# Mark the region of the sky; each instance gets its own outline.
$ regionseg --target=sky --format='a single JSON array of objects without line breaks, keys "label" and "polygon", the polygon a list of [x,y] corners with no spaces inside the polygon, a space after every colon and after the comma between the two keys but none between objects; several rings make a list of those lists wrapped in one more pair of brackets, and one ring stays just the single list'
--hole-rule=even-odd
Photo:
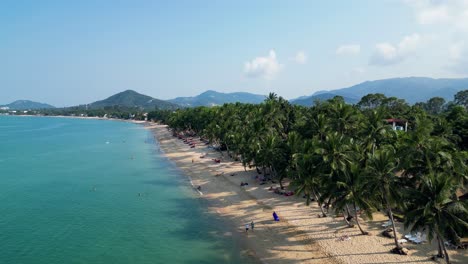
[{"label": "sky", "polygon": [[194,96],[208,90],[223,92],[241,91],[262,94],[273,92],[288,99],[311,94],[317,91],[344,88],[364,81],[396,77],[419,76],[438,78],[459,78],[468,76],[468,0],[393,0],[313,1],[307,0],[275,1],[239,0],[235,1],[143,0],[126,1],[110,0],[51,1],[1,0],[0,5],[0,104],[6,104],[19,99],[27,99],[59,106],[67,106],[89,103],[129,89],[161,99],[169,99],[181,96]]}]

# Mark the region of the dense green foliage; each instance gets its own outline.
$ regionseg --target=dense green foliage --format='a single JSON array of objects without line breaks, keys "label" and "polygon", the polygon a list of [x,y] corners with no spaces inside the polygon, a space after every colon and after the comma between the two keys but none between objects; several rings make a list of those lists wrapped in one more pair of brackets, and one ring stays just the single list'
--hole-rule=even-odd
[{"label": "dense green foliage", "polygon": [[[262,104],[227,104],[217,107],[200,107],[170,111],[158,111],[148,114],[151,118],[168,124],[175,132],[197,134],[226,149],[229,155],[243,164],[245,168],[255,167],[282,183],[285,177],[291,179],[297,195],[305,195],[308,204],[314,199],[321,208],[323,217],[330,213],[343,214],[344,220],[351,226],[356,223],[363,234],[368,234],[360,225],[358,214],[365,215],[370,219],[376,210],[384,211],[394,223],[393,210],[403,215],[405,224],[414,230],[424,230],[431,239],[435,237],[440,241],[439,254],[449,260],[443,242],[449,240],[456,244],[460,237],[468,235],[468,206],[466,201],[459,201],[456,191],[463,192],[468,179],[467,160],[468,114],[462,99],[446,104],[443,98],[432,98],[427,103],[410,106],[403,100],[378,94],[367,95],[356,105],[346,104],[341,96],[319,103],[309,108],[291,104],[286,100],[271,93]],[[387,121],[390,117],[408,121],[408,131],[396,131]],[[401,252],[401,247],[397,241],[395,226],[393,225],[396,247],[394,252]]]}]

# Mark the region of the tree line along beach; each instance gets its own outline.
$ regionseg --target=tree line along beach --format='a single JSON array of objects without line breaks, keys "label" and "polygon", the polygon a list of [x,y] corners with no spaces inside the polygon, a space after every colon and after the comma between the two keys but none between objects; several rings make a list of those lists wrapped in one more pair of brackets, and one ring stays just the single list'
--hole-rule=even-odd
[{"label": "tree line along beach", "polygon": [[[161,112],[159,117],[171,126],[150,125],[167,155],[192,178],[194,186],[201,186],[203,197],[213,203],[212,210],[233,220],[241,231],[252,219],[256,223],[255,232],[245,237],[256,256],[268,263],[275,260],[279,263],[299,261],[315,263],[332,262],[355,263],[421,262],[442,261],[449,256],[453,263],[463,263],[467,261],[465,230],[462,222],[466,220],[466,203],[463,197],[466,173],[464,141],[453,141],[439,130],[438,118],[443,119],[447,114],[426,113],[415,106],[405,113],[393,105],[371,105],[359,108],[341,102],[336,98],[308,109],[295,109],[280,98],[273,96],[260,105],[227,104],[216,108],[194,108],[176,111],[166,116]],[[422,213],[417,201],[423,203],[423,208],[432,204],[424,200],[432,195],[443,196],[440,206],[447,206],[440,211]],[[293,153],[289,152],[293,162],[286,165],[281,163],[282,151],[295,146]],[[400,199],[408,199],[404,205],[392,194],[384,192],[395,187],[399,188]],[[321,158],[320,164],[329,164],[327,176],[315,164]],[[281,175],[280,166],[290,167],[295,164],[295,170]],[[311,133],[312,140],[302,139],[297,133]],[[388,121],[388,117],[397,115],[411,117]],[[276,223],[271,216],[274,210],[282,220]],[[447,218],[437,222],[430,217],[439,215]],[[308,120],[298,124],[301,115],[306,115]],[[324,178],[333,176],[333,182],[324,182]],[[467,111],[455,106],[450,111]],[[248,136],[256,125],[258,130]],[[303,130],[308,124],[311,132]],[[218,147],[210,148],[208,141]],[[314,110],[317,115],[307,115]],[[282,138],[281,130],[288,136]],[[422,152],[419,144],[425,144]],[[376,180],[369,179],[370,173]],[[257,117],[248,113],[256,112]],[[360,168],[352,164],[362,164]]]}]

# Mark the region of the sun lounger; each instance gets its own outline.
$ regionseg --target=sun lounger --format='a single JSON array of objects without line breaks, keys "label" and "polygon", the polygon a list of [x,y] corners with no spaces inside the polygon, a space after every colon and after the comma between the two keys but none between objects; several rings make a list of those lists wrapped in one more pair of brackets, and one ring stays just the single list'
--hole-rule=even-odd
[{"label": "sun lounger", "polygon": [[411,233],[404,236],[406,239],[411,241],[417,238],[418,236],[419,238],[421,234],[419,232],[417,233]]},{"label": "sun lounger", "polygon": [[390,220],[388,221],[381,226],[384,227],[386,227],[384,228],[391,226],[392,226],[392,221]]},{"label": "sun lounger", "polygon": [[409,241],[406,239],[400,239],[396,241],[400,244],[406,243]]},{"label": "sun lounger", "polygon": [[426,238],[426,234],[424,234],[419,238],[415,238],[417,239],[413,240],[413,243],[418,244],[419,244],[423,243],[427,241]]},{"label": "sun lounger", "polygon": [[420,243],[426,242],[426,234],[422,234],[419,232],[417,233],[415,234],[417,235],[412,236],[408,236],[407,239],[412,242],[418,244],[422,244]]}]

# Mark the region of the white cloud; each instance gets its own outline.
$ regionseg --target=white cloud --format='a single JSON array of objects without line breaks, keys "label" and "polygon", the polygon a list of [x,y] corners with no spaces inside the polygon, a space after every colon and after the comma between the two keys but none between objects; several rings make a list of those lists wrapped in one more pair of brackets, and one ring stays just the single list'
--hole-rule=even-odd
[{"label": "white cloud", "polygon": [[467,43],[464,41],[459,41],[452,44],[449,48],[449,64],[447,68],[454,73],[466,75],[468,74],[468,50]]},{"label": "white cloud", "polygon": [[462,58],[463,53],[465,44],[463,41],[460,41],[453,44],[449,47],[449,53],[450,59],[454,60],[458,60]]},{"label": "white cloud", "polygon": [[346,45],[343,45],[339,46],[336,50],[336,54],[339,55],[355,55],[360,53],[360,45],[356,44],[350,44]]},{"label": "white cloud", "polygon": [[303,51],[298,51],[294,57],[293,56],[292,60],[299,64],[304,64],[306,63],[308,58],[307,59],[307,54]]},{"label": "white cloud", "polygon": [[447,7],[445,6],[433,6],[435,7],[430,7],[422,9],[417,15],[417,19],[420,24],[427,25],[434,24],[442,22],[445,22],[449,20],[449,16]]},{"label": "white cloud", "polygon": [[427,26],[428,29],[439,30],[443,30],[439,34],[444,36],[445,42],[431,48],[446,51],[445,58],[446,58],[445,69],[457,74],[468,75],[468,0],[406,0],[406,2],[414,11],[416,20],[419,24]]},{"label": "white cloud", "polygon": [[352,73],[355,74],[364,74],[366,72],[365,68],[359,67],[355,67],[357,68],[352,69]]},{"label": "white cloud", "polygon": [[426,25],[445,25],[461,31],[468,31],[468,0],[407,0],[406,2],[414,9],[416,18],[419,24]]},{"label": "white cloud", "polygon": [[413,55],[416,52],[421,41],[421,38],[419,34],[411,34],[413,35],[405,36],[397,45],[393,45],[389,43],[381,43],[377,44],[374,52],[370,59],[370,65],[389,65],[398,63],[404,60],[408,57]]},{"label": "white cloud", "polygon": [[283,67],[278,61],[274,50],[270,50],[268,56],[264,57],[257,57],[251,61],[245,63],[244,68],[244,72],[248,77],[257,78],[263,78],[269,80],[274,79],[279,72],[280,72]]},{"label": "white cloud", "polygon": [[412,53],[417,50],[419,43],[420,45],[421,40],[421,36],[418,34],[411,34],[413,35],[406,36],[402,39],[398,45],[398,50],[401,55]]}]

